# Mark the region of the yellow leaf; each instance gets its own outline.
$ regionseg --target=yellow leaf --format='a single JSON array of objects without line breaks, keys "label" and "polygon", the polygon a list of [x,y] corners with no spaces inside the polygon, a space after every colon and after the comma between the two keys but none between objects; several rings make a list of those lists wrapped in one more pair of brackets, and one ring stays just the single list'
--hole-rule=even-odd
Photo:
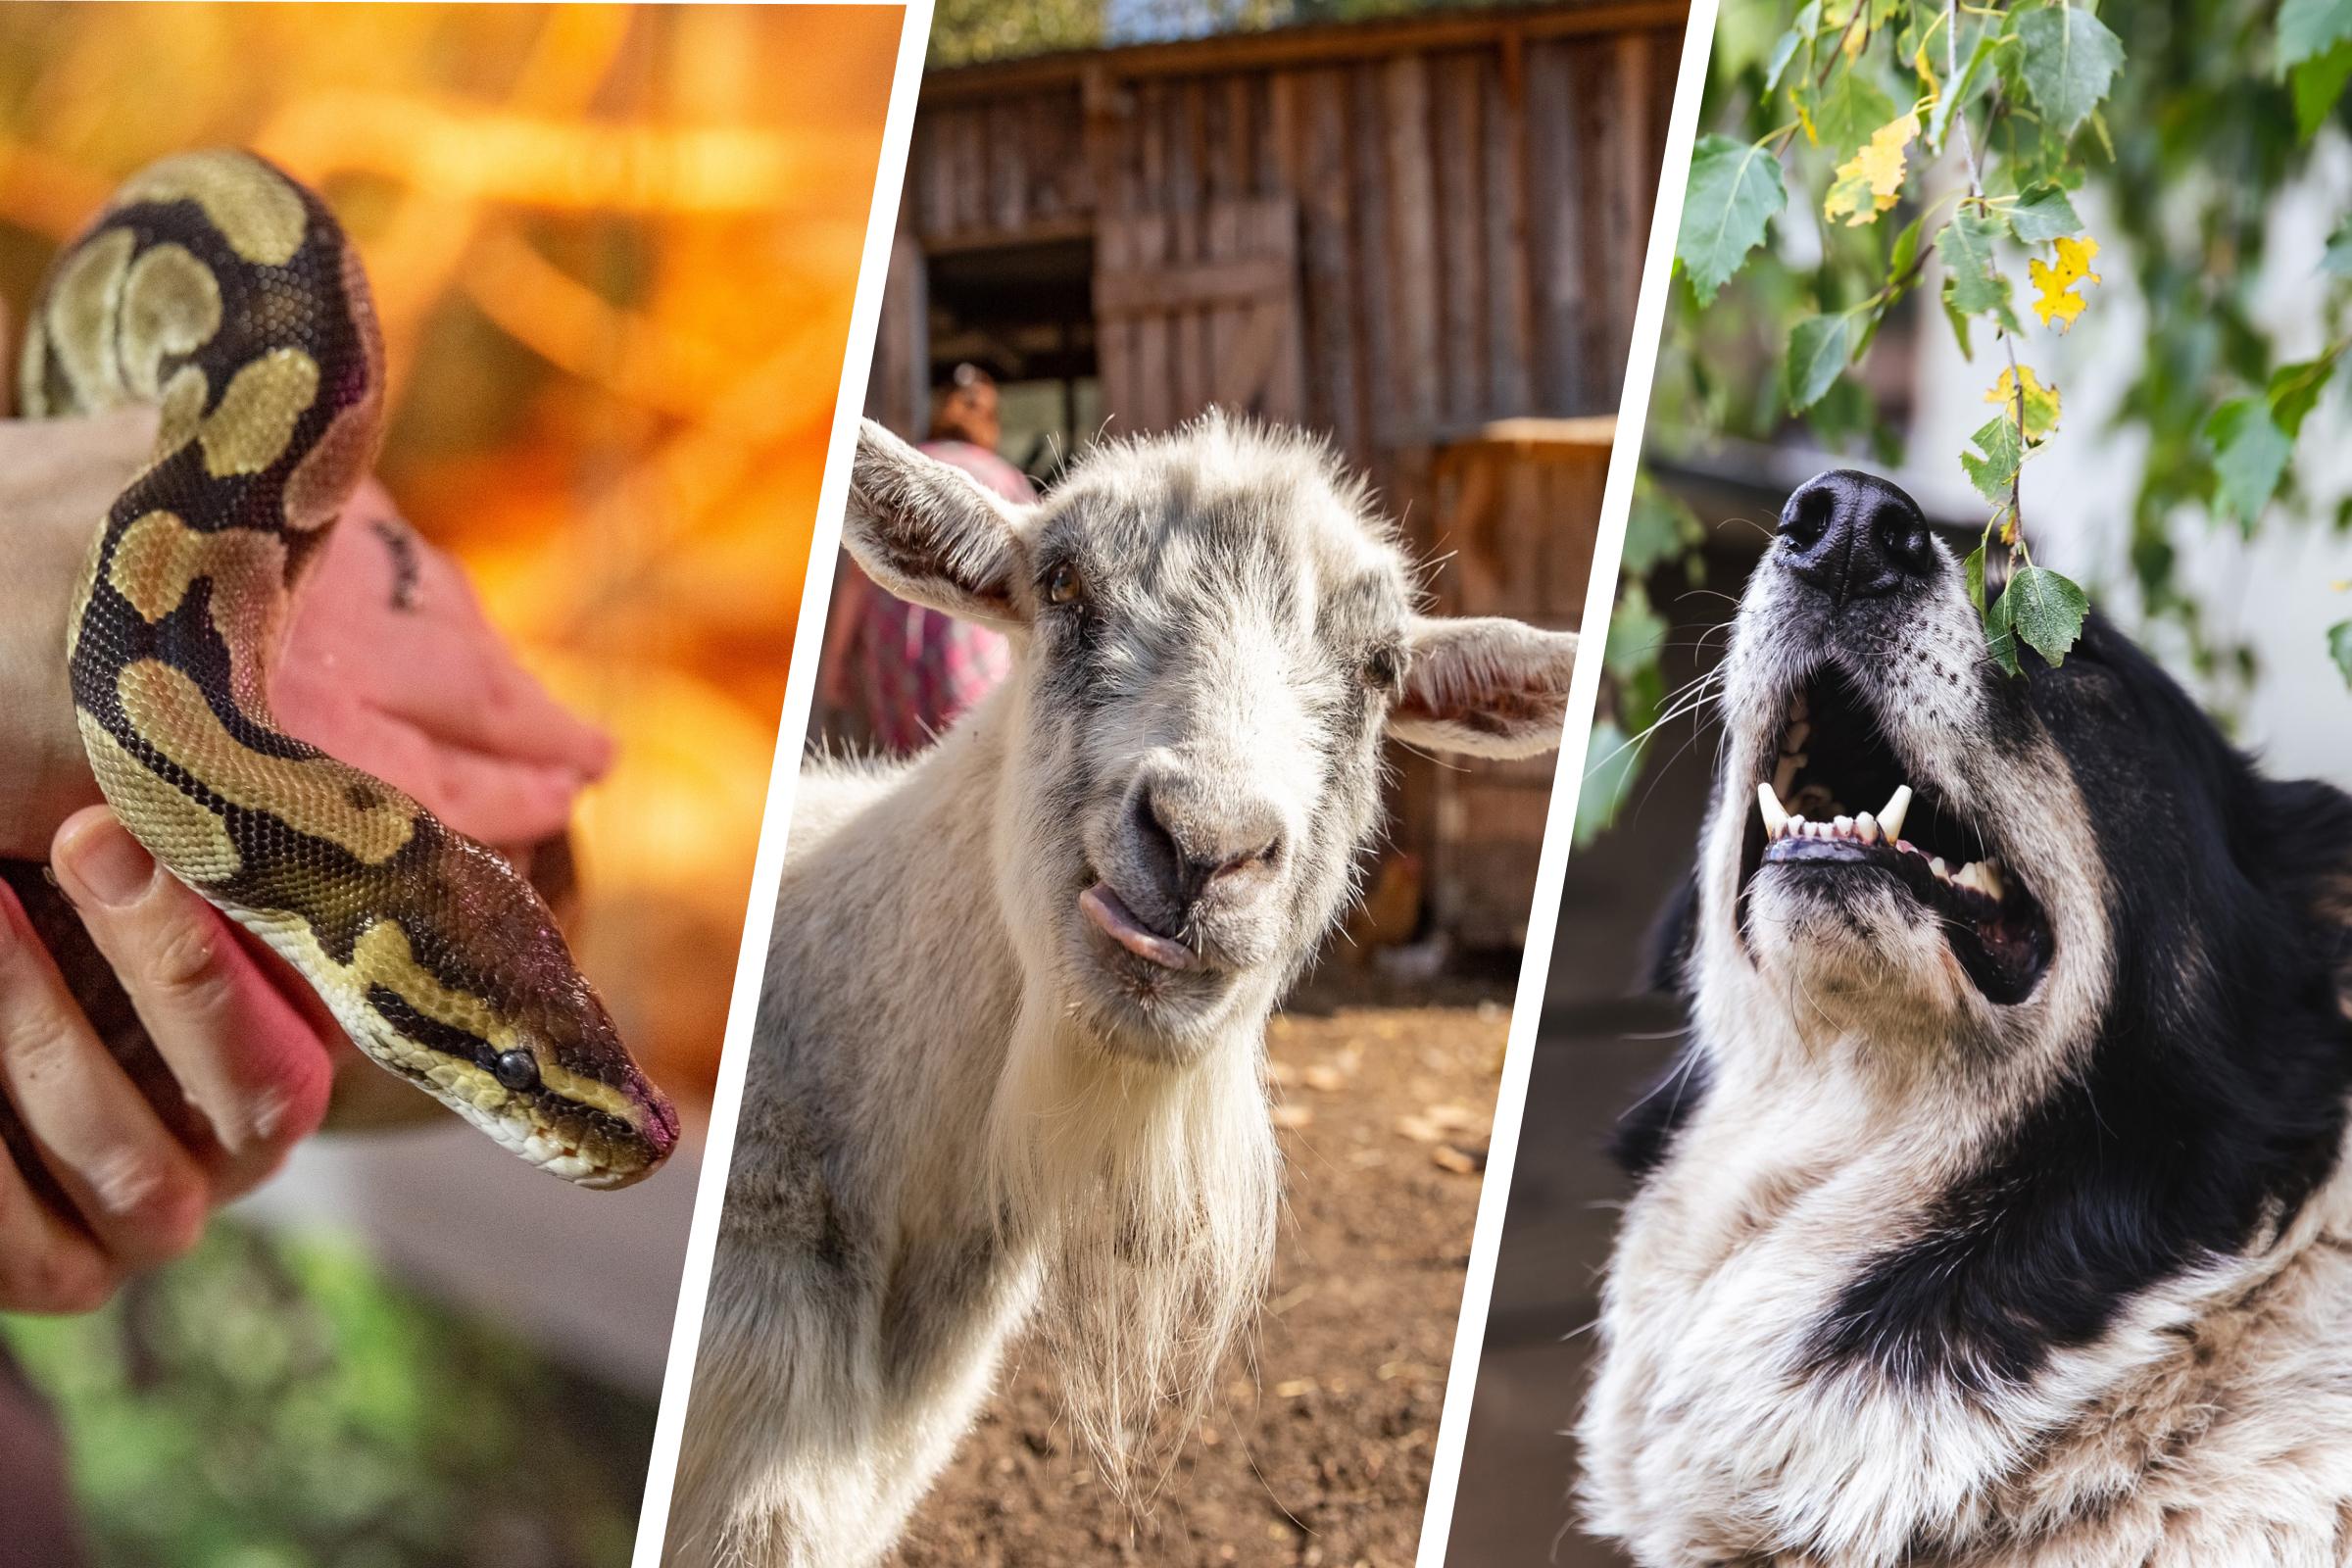
[{"label": "yellow leaf", "polygon": [[2062,331],[2071,326],[2085,307],[2086,299],[2075,291],[2082,284],[2096,286],[2102,282],[2101,275],[2089,270],[2089,265],[2100,249],[2097,240],[2089,238],[2062,238],[2055,241],[2057,260],[2053,267],[2034,259],[2029,263],[2030,277],[2039,293],[2033,306],[2045,326],[2056,324]]},{"label": "yellow leaf", "polygon": [[1880,127],[1857,153],[1839,168],[1824,206],[1825,217],[1833,220],[1845,216],[1850,226],[1862,226],[1896,204],[1904,177],[1906,149],[1921,130],[1917,114],[1914,110]]},{"label": "yellow leaf", "polygon": [[2042,382],[2032,367],[2024,366],[2014,372],[2005,368],[1993,387],[1984,397],[1985,403],[1999,407],[2014,419],[2018,382],[2022,379],[2024,390],[2024,423],[2026,440],[2035,443],[2056,430],[2060,418],[2061,403],[2059,390]]},{"label": "yellow leaf", "polygon": [[1939,83],[1930,62],[1929,45],[1924,40],[1916,50],[1914,62],[1916,73],[1925,84],[1927,100],[1932,104],[1939,95]]},{"label": "yellow leaf", "polygon": [[1806,136],[1809,145],[1816,147],[1820,146],[1820,137],[1805,106],[1800,100],[1795,107],[1801,126]]}]

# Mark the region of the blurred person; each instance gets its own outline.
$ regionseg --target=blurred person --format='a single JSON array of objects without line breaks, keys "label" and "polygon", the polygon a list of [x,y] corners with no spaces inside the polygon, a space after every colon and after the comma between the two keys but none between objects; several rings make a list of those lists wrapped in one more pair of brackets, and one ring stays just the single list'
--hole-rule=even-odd
[{"label": "blurred person", "polygon": [[[86,934],[37,931],[16,890],[0,881],[0,1095],[25,1135],[0,1151],[0,1311],[59,1313],[96,1309],[132,1274],[165,1263],[194,1246],[215,1210],[263,1183],[300,1142],[391,1080],[351,1047],[308,986],[262,945],[159,867],[105,808],[87,763],[65,672],[67,613],[104,510],[151,456],[156,416],[136,411],[95,419],[0,422],[0,535],[11,553],[0,603],[0,861],[45,862]],[[610,765],[610,742],[557,706],[498,641],[456,564],[416,539],[371,480],[330,536],[291,614],[270,698],[286,730],[409,790],[457,830],[518,855],[564,832],[576,794]],[[0,1355],[0,1568],[66,1568],[77,1560],[57,1436],[38,1397]],[[135,1078],[112,1054],[58,963],[68,949],[94,950],[123,990],[162,1065]],[[400,1112],[429,1115],[431,1101],[400,1089]]]},{"label": "blurred person", "polygon": [[[1010,647],[1002,633],[896,598],[872,584],[846,554],[841,558],[820,667],[821,697],[830,709],[855,710],[862,717],[875,744],[903,756],[919,751],[1001,683],[1010,669]],[[919,449],[968,473],[985,488],[1009,501],[1027,506],[1038,498],[1026,475],[998,453],[1002,430],[997,382],[985,369],[964,362],[936,392],[927,437]]]}]

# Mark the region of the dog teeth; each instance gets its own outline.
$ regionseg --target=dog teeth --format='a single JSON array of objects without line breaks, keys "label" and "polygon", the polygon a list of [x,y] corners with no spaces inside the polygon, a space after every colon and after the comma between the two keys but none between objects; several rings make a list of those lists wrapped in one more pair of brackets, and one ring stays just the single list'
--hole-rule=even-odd
[{"label": "dog teeth", "polygon": [[1882,832],[1878,821],[1869,811],[1864,811],[1855,818],[1856,834],[1864,844],[1876,844],[1881,842]]},{"label": "dog teeth", "polygon": [[1930,865],[1931,870],[1937,878],[1948,882],[1952,879],[1950,870],[1945,860],[1941,857],[1932,858]]},{"label": "dog teeth", "polygon": [[1759,781],[1756,789],[1759,808],[1769,841],[1778,838],[1788,824],[1789,816],[1770,783],[1766,781]]},{"label": "dog teeth", "polygon": [[1957,885],[1966,887],[1997,903],[2003,899],[2003,885],[1996,861],[1970,862],[1953,878]]},{"label": "dog teeth", "polygon": [[1908,785],[1897,785],[1886,806],[1877,813],[1877,823],[1880,830],[1888,841],[1899,840],[1907,811],[1914,794]]}]

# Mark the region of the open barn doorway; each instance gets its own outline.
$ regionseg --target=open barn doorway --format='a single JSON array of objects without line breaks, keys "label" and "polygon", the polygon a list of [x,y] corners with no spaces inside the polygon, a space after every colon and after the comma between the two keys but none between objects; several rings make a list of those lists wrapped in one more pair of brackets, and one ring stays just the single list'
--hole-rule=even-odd
[{"label": "open barn doorway", "polygon": [[961,362],[980,366],[999,381],[1004,431],[1000,453],[1024,470],[1043,489],[1051,485],[1075,453],[1099,436],[1103,418],[1093,295],[1095,246],[1088,237],[934,251],[927,259],[929,378],[932,386],[942,385]]}]

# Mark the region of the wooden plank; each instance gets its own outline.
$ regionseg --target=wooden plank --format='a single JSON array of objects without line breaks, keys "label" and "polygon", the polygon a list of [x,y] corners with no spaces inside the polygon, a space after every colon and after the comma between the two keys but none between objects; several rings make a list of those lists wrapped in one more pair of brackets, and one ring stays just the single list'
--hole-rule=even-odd
[{"label": "wooden plank", "polygon": [[1628,30],[1672,30],[1679,33],[1688,17],[1687,0],[1623,0],[1619,3],[1577,4],[1540,8],[1428,12],[1417,17],[1238,32],[1109,50],[1081,50],[926,73],[919,88],[921,108],[1006,93],[1066,89],[1088,70],[1102,63],[1126,80],[1377,62],[1397,55],[1485,46],[1508,32],[1532,41],[1608,36]]},{"label": "wooden plank", "polygon": [[1653,89],[1651,36],[1645,32],[1630,32],[1615,40],[1619,115],[1614,148],[1619,197],[1621,263],[1617,271],[1623,330],[1619,337],[1616,374],[1620,377],[1638,303],[1647,222],[1658,175],[1658,142],[1652,133],[1649,111]]},{"label": "wooden plank", "polygon": [[1533,304],[1529,273],[1527,137],[1524,55],[1515,37],[1507,37],[1500,53],[1485,64],[1487,115],[1485,124],[1488,289],[1489,413],[1499,416],[1524,412],[1532,406]]},{"label": "wooden plank", "polygon": [[1217,306],[1251,304],[1271,294],[1287,292],[1295,283],[1292,259],[1268,253],[1258,243],[1245,244],[1238,216],[1260,205],[1254,203],[1222,204],[1235,236],[1227,258],[1188,263],[1171,259],[1156,270],[1103,270],[1096,284],[1096,308],[1099,315],[1180,314],[1201,312]]},{"label": "wooden plank", "polygon": [[1300,79],[1300,122],[1294,136],[1302,150],[1305,171],[1299,220],[1305,287],[1302,298],[1308,373],[1305,378],[1307,418],[1330,432],[1342,450],[1353,457],[1364,450],[1354,320],[1357,309],[1353,261],[1352,189],[1347,143],[1349,109],[1347,76],[1337,68],[1312,72]]},{"label": "wooden plank", "polygon": [[1255,234],[1255,245],[1282,265],[1291,280],[1281,293],[1269,296],[1259,309],[1274,316],[1274,357],[1264,379],[1264,389],[1255,407],[1267,419],[1294,424],[1305,419],[1304,371],[1298,305],[1298,216],[1296,204],[1288,199],[1268,199],[1250,204],[1245,235]]},{"label": "wooden plank", "polygon": [[1527,118],[1531,189],[1546,193],[1530,207],[1532,283],[1535,301],[1535,394],[1538,408],[1554,414],[1592,409],[1598,399],[1587,397],[1583,349],[1587,292],[1583,262],[1584,229],[1591,197],[1587,172],[1579,156],[1577,95],[1572,75],[1573,56],[1564,45],[1547,45],[1529,50]]},{"label": "wooden plank", "polygon": [[1443,416],[1456,421],[1485,416],[1484,335],[1485,310],[1483,166],[1479,59],[1474,55],[1459,52],[1435,63],[1436,162],[1441,174],[1438,213],[1442,280]]},{"label": "wooden plank", "polygon": [[874,369],[870,379],[865,414],[909,438],[921,434],[928,393],[927,312],[927,280],[924,254],[919,240],[904,221],[893,243],[877,332]]},{"label": "wooden plank", "polygon": [[[1136,88],[1134,125],[1138,150],[1130,263],[1138,270],[1159,268],[1170,260],[1165,213],[1168,172],[1168,118],[1166,84],[1154,81]],[[1133,407],[1114,410],[1132,430],[1150,431],[1167,427],[1172,401],[1173,347],[1169,322],[1163,315],[1136,316],[1136,401]]]},{"label": "wooden plank", "polygon": [[[1163,199],[1169,221],[1168,258],[1174,264],[1189,264],[1204,256],[1201,190],[1205,129],[1201,83],[1195,79],[1171,83],[1167,133],[1168,161]],[[1189,416],[1211,402],[1208,322],[1198,310],[1170,313],[1175,409],[1171,424]]]},{"label": "wooden plank", "polygon": [[947,235],[955,226],[954,167],[943,138],[950,117],[943,116],[936,123],[924,123],[918,117],[910,153],[910,167],[916,173],[908,181],[908,189],[920,191],[920,219],[918,229],[925,237]]},{"label": "wooden plank", "polygon": [[987,221],[985,106],[974,106],[957,111],[943,128],[954,169],[953,228],[959,230],[979,228]]},{"label": "wooden plank", "polygon": [[1392,392],[1392,329],[1396,317],[1389,255],[1388,188],[1382,128],[1384,108],[1383,85],[1379,69],[1363,65],[1348,72],[1348,144],[1352,217],[1351,248],[1356,277],[1356,305],[1352,326],[1358,374],[1357,400],[1364,444],[1356,460],[1369,465],[1375,453],[1395,439],[1397,418]]},{"label": "wooden plank", "polygon": [[1098,374],[1104,411],[1112,418],[1116,432],[1125,433],[1135,428],[1133,411],[1140,397],[1139,323],[1132,318],[1103,312],[1100,303],[1105,278],[1122,274],[1135,266],[1134,218],[1127,213],[1111,213],[1098,219],[1094,286]]},{"label": "wooden plank", "polygon": [[1389,272],[1398,346],[1392,393],[1409,430],[1424,430],[1436,423],[1439,406],[1440,327],[1437,306],[1438,270],[1435,237],[1437,207],[1428,131],[1429,96],[1426,62],[1415,54],[1391,61],[1384,69],[1385,133],[1389,186]]},{"label": "wooden plank", "polygon": [[991,225],[1002,231],[1019,230],[1029,219],[1027,155],[1030,133],[1024,105],[1012,102],[990,104],[984,119],[987,168],[985,208]]}]

